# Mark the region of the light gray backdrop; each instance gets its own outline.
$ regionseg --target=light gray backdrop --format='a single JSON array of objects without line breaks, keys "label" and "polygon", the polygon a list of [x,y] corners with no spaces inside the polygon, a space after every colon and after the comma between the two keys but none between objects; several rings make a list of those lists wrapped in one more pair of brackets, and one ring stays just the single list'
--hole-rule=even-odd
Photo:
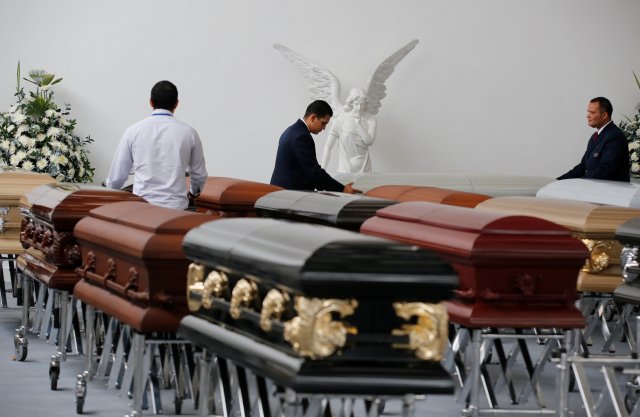
[{"label": "light gray backdrop", "polygon": [[[21,59],[23,71],[40,67],[65,77],[55,90],[60,103],[71,102],[80,135],[90,134],[96,140],[90,149],[98,183],[105,177],[115,148],[125,127],[149,113],[148,92],[155,81],[168,78],[179,86],[181,103],[176,116],[196,127],[203,139],[209,174],[269,181],[280,132],[300,116],[308,102],[305,79],[270,46],[278,41],[326,66],[341,79],[344,91],[355,86],[363,87],[379,62],[414,37],[421,42],[399,65],[387,83],[388,93],[378,116],[379,130],[372,154],[375,171],[559,175],[578,161],[590,132],[585,117],[588,99],[601,94],[612,99],[615,121],[633,113],[640,96],[631,72],[640,73],[640,0],[533,0],[327,0],[314,2],[295,0],[114,0],[108,1],[70,0],[59,1],[27,0],[0,3],[0,109],[5,110],[13,102],[16,62]],[[326,137],[323,133],[317,140],[319,158]]]}]

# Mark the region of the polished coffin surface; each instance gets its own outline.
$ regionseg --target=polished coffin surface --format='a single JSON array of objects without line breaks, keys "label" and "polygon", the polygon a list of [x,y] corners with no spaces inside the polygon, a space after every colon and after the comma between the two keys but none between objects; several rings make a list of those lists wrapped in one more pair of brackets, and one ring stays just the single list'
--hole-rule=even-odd
[{"label": "polished coffin surface", "polygon": [[611,292],[621,283],[620,272],[620,255],[622,247],[614,236],[616,228],[625,221],[640,215],[640,209],[601,205],[592,203],[560,199],[523,197],[502,197],[488,200],[476,206],[476,210],[498,212],[508,214],[518,214],[536,217],[551,221],[566,227],[572,231],[574,236],[582,240],[590,250],[590,257],[581,272],[578,281],[578,290],[586,292]]},{"label": "polished coffin surface", "polygon": [[55,180],[49,175],[14,170],[0,169],[0,253],[5,254],[21,254],[24,250],[20,242],[20,227],[22,219],[19,208],[19,201],[22,195],[43,184],[55,183]]},{"label": "polished coffin surface", "polygon": [[424,202],[407,202],[379,210],[376,216],[366,221],[361,228],[361,233],[394,239],[433,250],[454,266],[460,277],[460,286],[453,301],[447,303],[450,320],[468,327],[512,327],[516,328],[545,327],[576,328],[584,326],[584,319],[574,305],[578,272],[588,254],[584,245],[572,237],[569,230],[553,223],[532,217],[499,214]]},{"label": "polished coffin surface", "polygon": [[483,194],[494,196],[534,196],[540,188],[552,182],[554,178],[535,176],[500,175],[489,175],[477,174],[473,175],[455,174],[402,173],[381,173],[351,174],[338,173],[333,176],[341,183],[354,182],[354,187],[365,192],[373,188],[384,185],[407,185],[436,187]]},{"label": "polished coffin surface", "polygon": [[74,232],[82,253],[82,266],[75,270],[81,279],[74,289],[74,296],[141,332],[160,331],[176,331],[179,320],[187,312],[185,291],[188,262],[181,249],[182,240],[186,232],[192,228],[211,220],[210,216],[154,206],[143,202],[122,202],[103,206],[92,211],[76,225]]},{"label": "polished coffin surface", "polygon": [[472,208],[484,201],[492,197],[486,195],[435,187],[414,186],[406,185],[386,185],[373,188],[364,194],[370,197],[381,198],[402,202],[417,201],[424,201],[449,205]]},{"label": "polished coffin surface", "polygon": [[217,354],[234,361],[299,392],[383,394],[394,395],[413,392],[450,392],[453,387],[451,379],[437,363],[447,343],[446,333],[447,321],[442,306],[430,304],[450,297],[457,284],[457,279],[450,267],[434,254],[411,246],[325,226],[266,219],[231,219],[207,223],[191,231],[185,237],[183,247],[188,257],[194,261],[190,267],[188,288],[190,308],[196,316],[188,316],[181,322],[180,333]]},{"label": "polished coffin surface", "polygon": [[89,185],[63,183],[61,184],[48,184],[35,188],[21,198],[21,206],[24,216],[20,236],[23,247],[33,249],[23,253],[18,259],[18,264],[24,272],[39,280],[50,288],[70,291],[78,280],[73,270],[80,262],[80,251],[73,233],[74,226],[93,209],[109,203],[121,201],[145,201],[127,192]]},{"label": "polished coffin surface", "polygon": [[277,186],[256,182],[224,177],[209,177],[206,182],[199,196],[196,200],[196,207],[198,211],[221,217],[242,217],[255,215],[254,206],[257,199],[271,192],[283,189]]},{"label": "polished coffin surface", "polygon": [[536,195],[537,197],[548,198],[564,199],[611,205],[625,207],[640,208],[640,184],[631,182],[612,181],[576,178],[553,182],[541,188]]},{"label": "polished coffin surface", "polygon": [[311,192],[284,190],[268,194],[256,201],[255,208],[259,215],[267,217],[286,219],[333,226],[340,228],[357,231],[364,220],[374,215],[377,209],[397,203],[395,201],[350,194],[322,192]]}]

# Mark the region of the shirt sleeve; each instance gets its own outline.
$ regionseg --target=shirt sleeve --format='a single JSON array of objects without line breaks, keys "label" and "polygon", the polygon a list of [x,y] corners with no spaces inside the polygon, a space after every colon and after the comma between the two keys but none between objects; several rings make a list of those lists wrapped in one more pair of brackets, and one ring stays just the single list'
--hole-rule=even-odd
[{"label": "shirt sleeve", "polygon": [[116,149],[109,173],[105,182],[106,186],[110,188],[119,189],[122,187],[128,178],[133,165],[133,161],[129,144],[128,135],[126,131]]},{"label": "shirt sleeve", "polygon": [[204,157],[202,144],[198,134],[194,130],[194,146],[192,147],[189,168],[190,184],[190,192],[195,195],[199,194],[203,188],[208,175]]}]

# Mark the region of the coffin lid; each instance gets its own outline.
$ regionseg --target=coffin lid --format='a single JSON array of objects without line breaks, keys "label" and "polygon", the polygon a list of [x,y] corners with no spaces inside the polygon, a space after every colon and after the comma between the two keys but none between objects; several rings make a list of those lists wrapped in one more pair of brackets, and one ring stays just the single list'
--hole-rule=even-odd
[{"label": "coffin lid", "polygon": [[[414,297],[419,293],[424,298],[441,296],[443,289],[449,292],[457,286],[457,280],[449,265],[430,252],[411,246],[392,241],[325,226],[271,219],[249,218],[234,218],[206,223],[190,231],[184,238],[183,247],[187,257],[219,269],[249,276],[259,281],[270,281],[273,285],[315,296],[354,296],[366,292],[377,292],[389,297],[389,285],[393,286],[395,295],[407,294],[406,287]],[[433,286],[433,294],[423,290],[430,282]],[[415,293],[416,287],[421,285],[422,291]]]},{"label": "coffin lid", "polygon": [[640,216],[640,209],[601,205],[586,202],[558,199],[531,197],[499,197],[481,203],[476,206],[476,210],[500,212],[506,214],[518,214],[536,217],[557,223],[570,229],[575,233],[587,235],[593,237],[613,238],[616,228],[622,223],[632,218]]},{"label": "coffin lid", "polygon": [[257,212],[264,216],[299,220],[357,230],[364,220],[374,215],[377,209],[397,203],[395,201],[342,193],[293,191],[288,189],[267,194],[256,201],[255,207]]},{"label": "coffin lid", "polygon": [[0,168],[0,205],[11,206],[18,206],[20,197],[34,188],[42,184],[55,183],[55,179],[46,174],[35,173],[27,171],[13,170],[6,168]]},{"label": "coffin lid", "polygon": [[553,181],[553,178],[537,176],[499,175],[475,174],[471,175],[459,174],[415,173],[379,173],[351,174],[339,173],[334,175],[335,179],[343,183],[354,182],[354,187],[365,192],[380,185],[403,185],[430,186],[483,194],[494,196],[512,196],[516,195],[529,196],[534,196],[539,189]]},{"label": "coffin lid", "polygon": [[268,193],[283,189],[274,185],[225,177],[209,177],[196,201],[197,206],[209,209],[220,210],[252,210],[257,199]]},{"label": "coffin lid", "polygon": [[615,235],[616,239],[620,241],[624,245],[636,246],[640,246],[640,217],[636,217],[625,222],[620,225],[616,230]]},{"label": "coffin lid", "polygon": [[467,207],[474,207],[481,202],[491,198],[490,196],[486,195],[435,187],[403,185],[383,185],[372,189],[365,193],[366,196],[388,199],[402,202],[415,201],[423,201]]},{"label": "coffin lid", "polygon": [[111,203],[125,200],[134,201],[144,201],[142,198],[127,192],[93,185],[69,183],[57,183],[39,186],[29,192],[21,202],[21,206],[30,210],[32,215],[52,224],[57,229],[72,228],[75,223],[93,209]]},{"label": "coffin lid", "polygon": [[92,242],[110,248],[117,252],[147,259],[152,258],[169,258],[185,259],[181,249],[182,238],[187,231],[203,223],[211,221],[211,217],[204,214],[160,207],[142,201],[125,201],[102,206],[92,210],[86,217],[79,221],[74,230],[75,235],[82,245],[86,242]]},{"label": "coffin lid", "polygon": [[612,181],[577,178],[552,182],[539,190],[535,196],[545,198],[555,198],[572,200],[626,207],[636,208],[640,209],[640,184],[631,182]]}]

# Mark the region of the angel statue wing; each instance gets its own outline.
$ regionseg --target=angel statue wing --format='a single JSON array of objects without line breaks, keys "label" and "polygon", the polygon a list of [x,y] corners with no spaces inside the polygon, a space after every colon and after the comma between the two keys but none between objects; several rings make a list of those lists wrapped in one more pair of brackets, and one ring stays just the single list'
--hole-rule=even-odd
[{"label": "angel statue wing", "polygon": [[410,42],[383,61],[376,69],[369,82],[367,90],[367,113],[373,115],[377,114],[379,109],[381,106],[381,101],[386,95],[386,89],[385,82],[393,72],[396,66],[409,52],[415,48],[419,41],[416,39]]},{"label": "angel statue wing", "polygon": [[315,100],[324,100],[328,102],[336,114],[342,110],[343,103],[340,97],[341,86],[337,77],[327,69],[283,45],[277,43],[272,46],[281,53],[285,59],[294,64],[303,76],[310,81],[309,90],[310,99]]}]

